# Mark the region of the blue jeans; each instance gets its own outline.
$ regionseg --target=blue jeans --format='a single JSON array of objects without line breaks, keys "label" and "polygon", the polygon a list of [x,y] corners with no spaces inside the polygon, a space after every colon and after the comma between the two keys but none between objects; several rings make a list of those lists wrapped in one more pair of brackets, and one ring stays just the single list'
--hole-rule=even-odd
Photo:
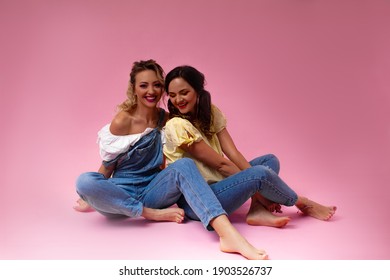
[{"label": "blue jeans", "polygon": [[[199,172],[193,160],[186,158],[175,162],[160,172],[145,186],[127,184],[124,186],[118,184],[118,178],[105,178],[102,174],[95,172],[88,172],[80,175],[76,183],[77,191],[81,198],[88,202],[91,206],[104,215],[109,216],[113,216],[124,215],[130,217],[137,217],[141,215],[144,207],[159,209],[166,208],[176,203],[183,196],[186,200],[194,213],[207,229],[212,230],[209,225],[210,221],[218,216],[226,213],[218,200]],[[126,178],[120,178],[124,182]]]},{"label": "blue jeans", "polygon": [[[257,192],[269,200],[285,206],[294,206],[299,196],[278,176],[280,167],[279,162],[276,156],[270,154],[268,155],[262,156],[250,161],[251,167],[210,185],[211,188],[220,202],[222,206],[228,214],[232,213],[246,202],[251,197]],[[181,206],[186,210],[186,215],[193,219],[198,220],[196,214],[181,200]]]}]

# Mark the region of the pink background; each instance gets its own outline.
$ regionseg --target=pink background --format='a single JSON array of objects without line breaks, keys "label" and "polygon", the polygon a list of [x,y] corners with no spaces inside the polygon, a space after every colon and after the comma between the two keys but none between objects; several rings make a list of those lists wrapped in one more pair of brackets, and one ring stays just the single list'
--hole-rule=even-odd
[{"label": "pink background", "polygon": [[390,259],[389,187],[390,129],[389,123],[390,101],[390,5],[388,1],[373,0],[301,1],[295,0],[263,1],[257,0],[235,1],[214,0],[210,1],[149,0],[139,1],[58,0],[16,1],[0,0],[0,78],[2,133],[0,140],[2,154],[1,169],[2,173],[0,203],[0,259],[242,259],[238,256],[219,252],[216,234],[206,232],[198,222],[189,221],[182,225],[171,223],[152,223],[142,219],[109,221],[97,213],[77,213],[72,208],[77,197],[74,187],[75,180],[81,172],[97,170],[100,161],[96,141],[96,132],[113,117],[116,105],[124,99],[130,67],[135,60],[154,58],[168,71],[177,65],[190,64],[205,73],[214,101],[228,116],[228,128],[237,145],[248,159],[266,153],[276,153],[282,162],[281,176],[297,191],[326,204],[336,204],[339,208],[332,222],[323,222],[299,216],[294,209],[284,209],[294,219],[285,229],[279,229],[248,226],[243,222],[247,204],[232,215],[231,220],[253,244],[268,251],[272,259]]}]

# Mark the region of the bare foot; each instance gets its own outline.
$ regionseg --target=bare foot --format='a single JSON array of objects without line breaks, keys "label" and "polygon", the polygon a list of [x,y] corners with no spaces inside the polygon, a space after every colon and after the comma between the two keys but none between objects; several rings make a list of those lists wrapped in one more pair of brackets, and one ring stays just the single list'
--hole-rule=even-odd
[{"label": "bare foot", "polygon": [[73,206],[73,207],[76,211],[83,212],[90,212],[95,210],[87,203],[87,202],[80,198],[75,202],[79,205]]},{"label": "bare foot", "polygon": [[236,253],[240,254],[244,257],[251,260],[263,260],[268,259],[268,256],[264,250],[257,249],[250,244],[235,228],[228,219],[226,215],[221,215],[210,221],[210,224],[215,230],[219,236],[220,240],[220,251],[228,253]]},{"label": "bare foot", "polygon": [[143,210],[142,216],[146,219],[156,221],[166,221],[180,223],[184,220],[184,210],[180,208],[175,208],[175,207],[163,209],[155,209],[144,207]]},{"label": "bare foot", "polygon": [[269,258],[265,250],[257,249],[251,245],[248,241],[237,232],[236,234],[230,234],[224,238],[224,236],[220,237],[220,251],[227,253],[238,253],[250,260],[265,260]]},{"label": "bare foot", "polygon": [[253,195],[252,200],[256,200],[261,203],[264,207],[264,208],[270,212],[282,213],[281,209],[281,205],[272,201],[271,201],[264,197],[260,194],[259,193],[255,193],[255,195]]},{"label": "bare foot", "polygon": [[296,206],[303,214],[313,217],[317,219],[326,221],[330,219],[334,215],[337,208],[336,206],[325,206],[313,201],[312,201],[305,197],[299,197]]},{"label": "bare foot", "polygon": [[247,224],[255,226],[267,226],[280,228],[285,226],[290,220],[290,218],[288,217],[284,217],[276,216],[274,215],[270,212],[258,201],[252,199],[251,205],[248,213],[246,219]]}]

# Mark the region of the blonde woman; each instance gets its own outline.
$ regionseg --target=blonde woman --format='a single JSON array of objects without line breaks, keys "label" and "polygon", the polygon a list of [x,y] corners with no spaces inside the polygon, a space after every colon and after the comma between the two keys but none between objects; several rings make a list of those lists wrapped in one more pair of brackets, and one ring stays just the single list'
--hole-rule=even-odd
[{"label": "blonde woman", "polygon": [[168,208],[176,203],[180,206],[181,202],[188,204],[208,230],[214,229],[220,238],[220,251],[238,253],[249,259],[268,259],[266,251],[256,249],[234,228],[228,219],[225,211],[200,174],[192,159],[182,159],[162,170],[164,160],[162,147],[163,141],[161,129],[164,125],[168,116],[164,110],[158,107],[158,103],[164,91],[164,74],[162,68],[153,60],[134,62],[130,77],[129,88],[126,101],[120,106],[120,110],[113,120],[99,131],[98,141],[103,162],[98,172],[90,172],[80,175],[76,183],[77,191],[81,198],[79,204],[85,203],[104,215],[113,216],[143,217],[153,220],[180,222],[184,219],[184,211],[180,208]]}]

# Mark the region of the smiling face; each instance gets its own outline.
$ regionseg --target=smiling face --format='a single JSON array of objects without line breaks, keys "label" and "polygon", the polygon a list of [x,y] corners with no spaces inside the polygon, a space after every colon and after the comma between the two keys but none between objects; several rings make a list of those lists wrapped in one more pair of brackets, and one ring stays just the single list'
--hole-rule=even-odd
[{"label": "smiling face", "polygon": [[156,74],[153,70],[146,70],[138,73],[135,77],[134,93],[137,97],[138,102],[138,106],[142,105],[151,108],[156,107],[158,103],[161,98],[163,91],[163,85]]},{"label": "smiling face", "polygon": [[181,114],[194,114],[196,110],[197,100],[197,94],[193,87],[182,78],[174,78],[169,84],[168,88],[168,92],[169,98],[173,106],[179,110]]}]

